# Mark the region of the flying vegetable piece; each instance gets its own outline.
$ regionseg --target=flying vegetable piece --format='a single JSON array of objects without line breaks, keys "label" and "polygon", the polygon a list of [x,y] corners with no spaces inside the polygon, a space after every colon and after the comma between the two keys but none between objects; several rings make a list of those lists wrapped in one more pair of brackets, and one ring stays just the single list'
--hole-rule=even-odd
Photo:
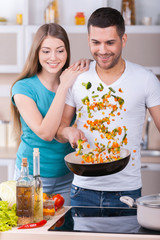
[{"label": "flying vegetable piece", "polygon": [[84,83],[83,81],[82,85],[85,86],[85,87],[87,90],[91,88],[92,84],[90,82]]},{"label": "flying vegetable piece", "polygon": [[123,105],[124,103],[124,99],[121,98],[121,97],[113,95],[110,96],[112,96],[118,101],[119,105]]},{"label": "flying vegetable piece", "polygon": [[79,139],[78,142],[78,151],[76,155],[81,155],[82,153],[83,145],[84,141],[81,139]]},{"label": "flying vegetable piece", "polygon": [[97,87],[97,89],[98,91],[102,91],[104,88],[102,84],[100,82],[99,86],[100,84],[100,87]]},{"label": "flying vegetable piece", "polygon": [[87,95],[86,97],[81,100],[83,104],[87,105],[87,104],[89,101],[89,99]]},{"label": "flying vegetable piece", "polygon": [[113,88],[109,87],[109,90],[113,92],[114,94],[115,92],[115,90]]}]

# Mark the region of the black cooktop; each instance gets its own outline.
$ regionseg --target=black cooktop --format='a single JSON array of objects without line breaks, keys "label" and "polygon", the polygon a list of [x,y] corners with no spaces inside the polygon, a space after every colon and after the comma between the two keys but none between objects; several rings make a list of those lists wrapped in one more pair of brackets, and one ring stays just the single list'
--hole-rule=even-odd
[{"label": "black cooktop", "polygon": [[143,228],[138,224],[137,217],[137,210],[133,208],[132,209],[128,208],[110,208],[104,207],[106,208],[86,207],[73,207],[67,211],[65,215],[60,218],[54,225],[47,230],[51,231],[84,232],[106,233],[133,234],[139,234],[156,235],[160,235],[160,231],[155,231]]}]

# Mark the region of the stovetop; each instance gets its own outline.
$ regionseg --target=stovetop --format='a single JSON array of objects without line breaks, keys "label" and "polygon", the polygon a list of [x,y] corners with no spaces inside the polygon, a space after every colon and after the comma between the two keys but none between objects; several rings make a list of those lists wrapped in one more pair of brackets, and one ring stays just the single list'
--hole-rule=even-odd
[{"label": "stovetop", "polygon": [[104,207],[106,208],[86,207],[73,207],[64,214],[54,225],[47,230],[49,231],[56,231],[79,232],[89,232],[102,233],[137,234],[160,235],[160,231],[154,231],[144,228],[140,226],[137,220],[137,210],[133,208],[110,208]]}]

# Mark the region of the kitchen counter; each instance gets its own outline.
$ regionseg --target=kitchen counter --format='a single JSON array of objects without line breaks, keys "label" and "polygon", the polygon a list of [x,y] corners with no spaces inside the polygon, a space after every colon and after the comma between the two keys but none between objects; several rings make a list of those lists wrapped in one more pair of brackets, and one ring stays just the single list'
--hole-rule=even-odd
[{"label": "kitchen counter", "polygon": [[124,234],[98,233],[78,232],[58,232],[48,231],[48,228],[52,226],[64,213],[66,211],[70,208],[68,207],[64,207],[58,212],[56,214],[53,218],[53,219],[48,221],[47,224],[40,228],[22,230],[18,230],[16,227],[9,231],[4,232],[0,232],[0,240],[11,240],[9,239],[16,240],[30,240],[28,239],[35,240],[45,240],[43,239],[52,240],[54,239],[59,240],[98,240],[119,240],[132,239],[149,240],[158,239],[160,240],[160,236],[154,235],[148,235],[128,234]]}]

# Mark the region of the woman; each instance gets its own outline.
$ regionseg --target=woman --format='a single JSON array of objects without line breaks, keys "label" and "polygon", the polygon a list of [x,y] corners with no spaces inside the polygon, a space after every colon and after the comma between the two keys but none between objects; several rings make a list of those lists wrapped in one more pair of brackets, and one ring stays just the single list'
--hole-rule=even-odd
[{"label": "woman", "polygon": [[53,193],[60,193],[65,199],[65,205],[70,205],[70,190],[72,179],[72,175],[67,168],[64,161],[64,156],[73,150],[69,144],[70,143],[62,144],[54,139],[55,135],[60,123],[65,103],[66,94],[69,87],[71,87],[78,75],[88,69],[89,61],[81,60],[69,67],[70,57],[70,47],[67,35],[64,29],[57,24],[51,23],[49,24],[45,24],[40,27],[35,35],[29,54],[22,72],[12,87],[12,99],[11,109],[17,140],[21,138],[20,144],[18,149],[16,163],[15,180],[20,176],[21,161],[23,157],[27,157],[29,164],[29,174],[33,176],[33,148],[39,148],[40,154],[40,172],[43,185],[43,191],[50,194]]}]

